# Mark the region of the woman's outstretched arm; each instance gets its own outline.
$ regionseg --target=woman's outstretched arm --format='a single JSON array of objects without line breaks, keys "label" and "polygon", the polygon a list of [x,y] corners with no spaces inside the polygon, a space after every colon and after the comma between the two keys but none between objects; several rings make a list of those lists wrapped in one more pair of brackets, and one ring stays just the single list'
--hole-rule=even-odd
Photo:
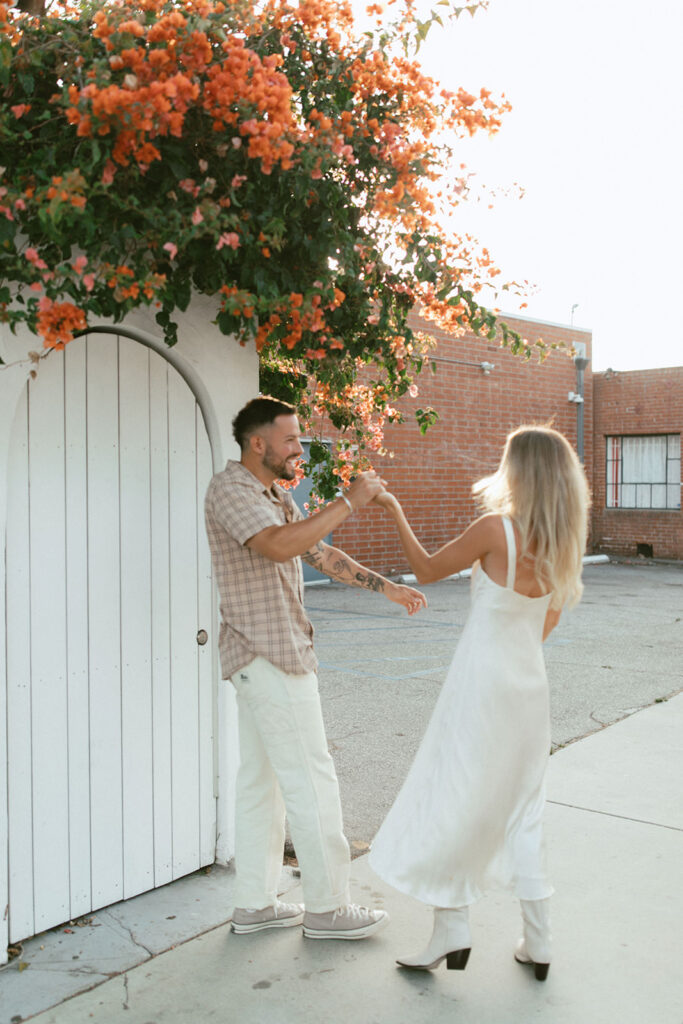
[{"label": "woman's outstretched arm", "polygon": [[395,521],[406,557],[419,583],[424,584],[437,581],[471,566],[478,559],[482,559],[496,544],[500,544],[501,529],[498,516],[486,515],[476,520],[458,537],[430,555],[418,540],[406,518],[402,508],[396,497],[387,491],[374,498],[374,502],[387,510]]}]

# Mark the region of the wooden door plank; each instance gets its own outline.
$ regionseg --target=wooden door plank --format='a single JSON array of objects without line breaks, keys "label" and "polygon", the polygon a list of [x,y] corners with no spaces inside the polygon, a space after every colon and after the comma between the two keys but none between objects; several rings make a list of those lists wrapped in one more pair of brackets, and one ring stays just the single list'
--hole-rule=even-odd
[{"label": "wooden door plank", "polygon": [[30,602],[29,466],[28,457],[28,388],[19,402],[12,430],[8,470],[6,568],[6,595],[7,739],[8,802],[9,941],[18,941],[34,933],[33,880],[33,837],[30,631],[31,627]]},{"label": "wooden door plank", "polygon": [[122,832],[120,578],[118,371],[118,352],[116,340],[109,336],[91,335],[87,342],[88,509],[89,611],[90,752],[92,892],[94,908],[117,902],[123,894]]},{"label": "wooden door plank", "polygon": [[34,911],[35,931],[70,918],[69,870],[69,804],[65,579],[66,575],[64,457],[64,361],[62,352],[54,352],[41,365],[36,381],[29,385],[29,422],[31,629],[32,747]]},{"label": "wooden door plank", "polygon": [[171,648],[170,613],[169,464],[168,441],[168,364],[159,356],[150,360],[150,512],[152,525],[151,544],[152,645],[153,757],[154,829],[154,872],[156,886],[168,883],[173,878],[171,756],[171,713],[170,656]]},{"label": "wooden door plank", "polygon": [[197,612],[196,586],[197,574],[195,538],[196,534],[196,476],[195,399],[176,371],[169,371],[168,393],[169,401],[170,572],[171,612],[171,722],[172,756],[173,858],[173,876],[178,877],[199,867],[199,715],[196,648]]},{"label": "wooden door plank", "polygon": [[70,905],[70,918],[78,917],[92,909],[90,843],[90,753],[88,660],[88,576],[86,370],[86,339],[78,339],[64,349],[65,377],[65,484],[66,530],[66,609],[69,807]]},{"label": "wooden door plank", "polygon": [[151,889],[154,885],[153,779],[152,752],[150,509],[149,394],[149,351],[128,338],[119,338],[119,441],[121,534],[121,671],[124,899]]},{"label": "wooden door plank", "polygon": [[213,754],[215,705],[215,687],[213,650],[216,642],[213,632],[212,609],[212,577],[210,553],[204,522],[204,497],[213,472],[210,445],[199,407],[195,405],[196,435],[197,439],[196,480],[197,603],[197,626],[208,634],[207,643],[197,646],[198,664],[199,729],[199,805],[200,829],[199,840],[201,865],[214,863],[216,844],[216,795],[214,789],[214,758]]}]

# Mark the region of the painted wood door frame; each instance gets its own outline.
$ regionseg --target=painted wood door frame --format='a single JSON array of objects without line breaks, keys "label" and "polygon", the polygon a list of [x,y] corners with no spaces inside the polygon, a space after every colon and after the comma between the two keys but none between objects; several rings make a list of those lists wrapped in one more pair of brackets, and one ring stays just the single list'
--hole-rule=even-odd
[{"label": "painted wood door frame", "polygon": [[[91,328],[82,334],[103,334],[126,337],[158,353],[174,367],[189,387],[197,402],[208,436],[211,454],[213,472],[223,467],[221,433],[212,399],[197,369],[178,351],[168,348],[162,340],[139,328],[113,324]],[[0,412],[0,495],[0,527],[4,539],[6,532],[8,466],[7,449],[16,408],[33,366],[33,362],[26,352],[26,357],[0,368],[0,395],[3,399]],[[0,840],[0,963],[5,962],[8,937],[8,921],[9,913],[7,883],[8,878],[7,843]],[[218,752],[221,735],[218,725],[218,661],[216,644],[212,644],[213,664],[212,708],[214,744],[214,794],[218,796],[217,777]],[[6,731],[3,727],[0,731],[0,838],[7,822]],[[0,617],[3,623],[0,646],[0,663],[5,663],[5,542],[0,547]],[[218,800],[218,831],[226,836],[230,830],[224,821],[230,802],[225,793]],[[0,687],[0,724],[6,721],[6,686]],[[212,610],[212,622],[217,623],[217,605],[215,589],[213,587]],[[225,698],[223,698],[223,724],[225,732]]]}]

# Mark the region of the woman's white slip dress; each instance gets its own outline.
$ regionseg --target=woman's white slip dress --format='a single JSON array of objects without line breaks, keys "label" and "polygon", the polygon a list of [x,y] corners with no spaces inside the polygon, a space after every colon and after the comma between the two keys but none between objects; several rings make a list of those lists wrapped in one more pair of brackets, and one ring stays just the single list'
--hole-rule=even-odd
[{"label": "woman's white slip dress", "polygon": [[551,594],[532,599],[515,591],[516,547],[511,520],[503,517],[508,553],[507,583],[504,587],[491,580],[477,563],[472,572],[470,612],[438,700],[411,769],[371,848],[369,863],[376,873],[395,888],[427,904],[442,907],[470,905],[491,887],[511,888],[519,899],[534,900],[550,896],[553,891],[546,878],[542,826],[545,772],[550,750],[549,694],[542,649],[543,628]]}]

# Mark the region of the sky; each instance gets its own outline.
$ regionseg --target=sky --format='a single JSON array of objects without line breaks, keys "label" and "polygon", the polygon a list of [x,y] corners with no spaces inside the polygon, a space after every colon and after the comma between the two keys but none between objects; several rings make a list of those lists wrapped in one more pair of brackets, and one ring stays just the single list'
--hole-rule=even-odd
[{"label": "sky", "polygon": [[[492,0],[487,9],[433,29],[418,55],[425,71],[450,90],[461,86],[474,93],[482,86],[505,95],[513,107],[497,136],[458,142],[457,157],[475,177],[469,180],[496,190],[491,210],[488,197],[458,206],[452,223],[459,232],[468,231],[486,245],[505,279],[532,281],[533,292],[520,300],[505,292],[496,302],[503,312],[516,312],[525,300],[529,317],[593,330],[593,370],[621,370],[683,365],[683,62],[679,48],[683,37],[683,2],[674,0]],[[425,0],[421,9],[436,7],[436,0]]]}]

